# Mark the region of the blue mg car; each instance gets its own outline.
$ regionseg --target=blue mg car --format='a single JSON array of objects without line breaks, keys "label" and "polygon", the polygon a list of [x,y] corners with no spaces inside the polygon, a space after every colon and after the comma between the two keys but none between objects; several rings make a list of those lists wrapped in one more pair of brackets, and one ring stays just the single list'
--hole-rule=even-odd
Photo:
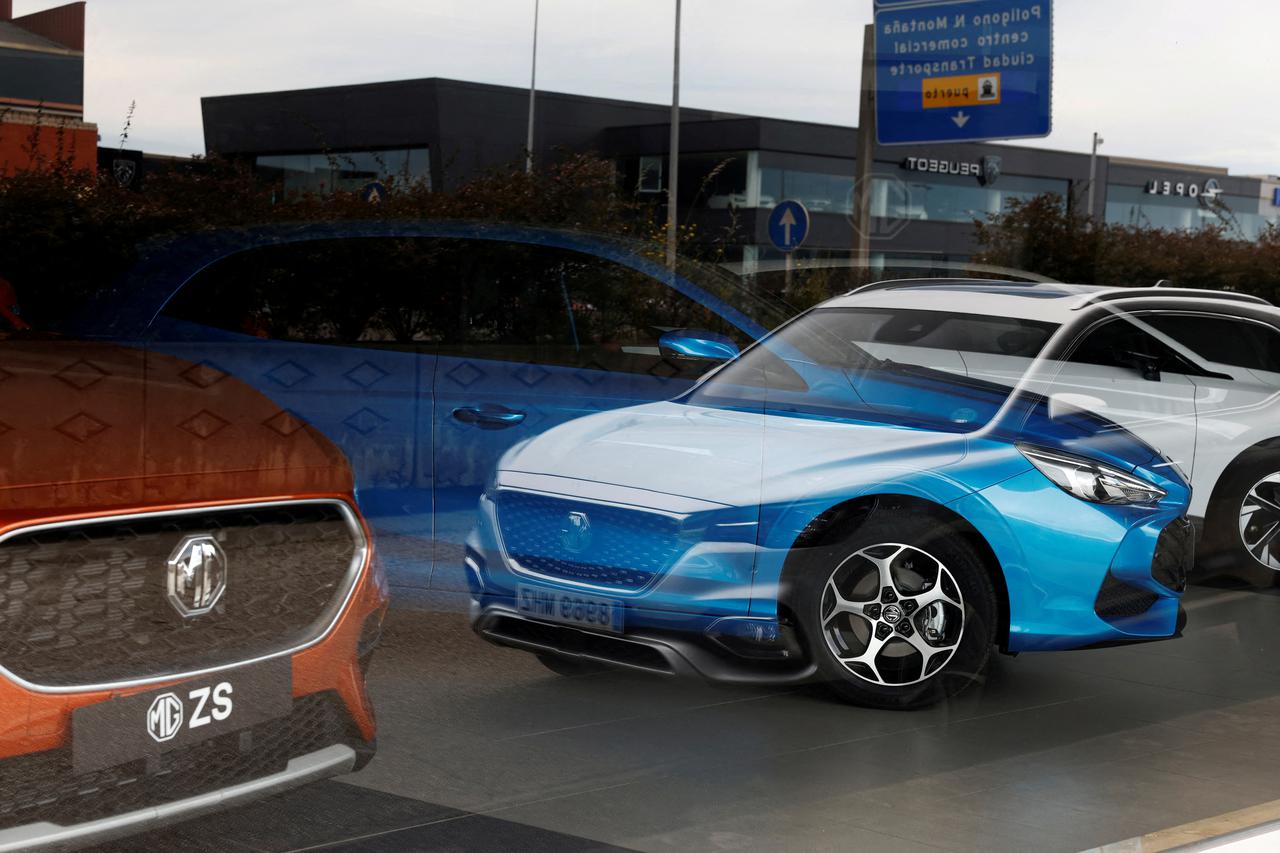
[{"label": "blue mg car", "polygon": [[[1188,484],[1178,467],[1126,429],[1096,413],[1078,387],[1056,385],[1057,368],[1070,359],[1083,332],[1118,314],[1104,293],[1066,287],[1037,287],[1033,298],[1072,300],[1074,321],[1060,326],[978,313],[869,310],[853,296],[834,299],[786,324],[674,399],[585,416],[512,447],[487,484],[466,553],[474,629],[490,642],[536,652],[551,669],[565,673],[601,663],[667,674],[691,674],[726,682],[792,683],[820,678],[860,705],[914,708],[954,694],[982,673],[994,646],[1008,652],[1069,649],[1176,637],[1185,621],[1179,601],[1193,549]],[[1034,364],[1026,375],[1001,383],[941,369],[931,361],[945,337],[967,341],[961,349],[1023,355]],[[724,359],[730,344],[705,329],[669,332],[666,345],[692,359]],[[978,301],[984,289],[1016,290],[1014,284],[954,284]],[[898,342],[889,357],[867,349],[884,339]]]}]

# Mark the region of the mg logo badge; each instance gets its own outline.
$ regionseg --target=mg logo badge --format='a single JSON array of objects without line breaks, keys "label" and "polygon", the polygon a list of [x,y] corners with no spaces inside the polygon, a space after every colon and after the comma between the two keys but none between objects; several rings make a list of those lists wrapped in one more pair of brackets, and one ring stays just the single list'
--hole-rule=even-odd
[{"label": "mg logo badge", "polygon": [[197,616],[210,612],[218,602],[225,591],[227,583],[227,558],[221,547],[211,535],[203,534],[188,537],[181,542],[167,561],[167,579],[168,599],[175,610],[185,618]]},{"label": "mg logo badge", "polygon": [[181,729],[184,718],[184,711],[182,703],[178,696],[173,693],[165,693],[155,699],[148,710],[146,722],[148,732],[153,739],[158,742],[164,742],[173,738]]},{"label": "mg logo badge", "polygon": [[592,531],[589,516],[584,512],[572,511],[567,514],[565,522],[560,531],[560,540],[563,547],[572,554],[581,554],[590,545],[592,538]]}]

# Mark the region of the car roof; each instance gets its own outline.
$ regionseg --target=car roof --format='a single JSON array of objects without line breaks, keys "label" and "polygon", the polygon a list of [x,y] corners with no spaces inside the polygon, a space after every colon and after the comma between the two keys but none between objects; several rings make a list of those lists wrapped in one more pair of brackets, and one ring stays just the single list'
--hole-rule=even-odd
[{"label": "car roof", "polygon": [[940,279],[912,279],[878,282],[825,302],[822,307],[860,307],[929,310],[981,315],[989,315],[1060,324],[1065,323],[1077,309],[1100,302],[1117,302],[1140,297],[1170,299],[1200,305],[1239,302],[1261,307],[1270,307],[1265,300],[1245,294],[1222,291],[1159,287],[1109,287],[1051,282],[1024,282],[982,279]]}]

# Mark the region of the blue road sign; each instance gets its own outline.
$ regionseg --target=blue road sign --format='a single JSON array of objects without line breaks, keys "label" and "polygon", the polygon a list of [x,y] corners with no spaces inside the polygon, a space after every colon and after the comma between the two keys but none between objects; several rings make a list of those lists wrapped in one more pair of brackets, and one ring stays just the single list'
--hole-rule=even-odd
[{"label": "blue road sign", "polygon": [[388,193],[388,188],[381,182],[375,181],[367,184],[363,187],[361,197],[366,203],[373,204],[380,204],[385,200]]},{"label": "blue road sign", "polygon": [[771,241],[776,248],[783,252],[790,253],[802,245],[807,235],[810,224],[810,215],[802,203],[792,200],[784,200],[772,209],[768,222],[768,232]]},{"label": "blue road sign", "polygon": [[884,145],[971,141],[1047,136],[1051,129],[1052,69],[1052,0],[875,0],[876,111],[877,141]]}]

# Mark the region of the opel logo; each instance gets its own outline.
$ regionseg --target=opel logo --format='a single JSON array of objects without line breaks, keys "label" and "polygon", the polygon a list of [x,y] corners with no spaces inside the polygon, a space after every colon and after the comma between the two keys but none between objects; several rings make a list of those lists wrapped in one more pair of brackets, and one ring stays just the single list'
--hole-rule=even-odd
[{"label": "opel logo", "polygon": [[572,554],[581,554],[590,545],[592,538],[592,531],[589,517],[585,512],[571,511],[567,515],[560,532],[560,540],[563,547]]},{"label": "opel logo", "polygon": [[158,742],[164,742],[174,738],[181,728],[184,717],[184,711],[182,701],[173,693],[165,693],[155,699],[148,710],[146,721],[148,732],[152,738]]},{"label": "opel logo", "polygon": [[899,606],[895,604],[889,604],[884,609],[882,616],[885,622],[891,625],[897,624],[902,618],[904,614]]},{"label": "opel logo", "polygon": [[168,599],[176,611],[184,617],[188,618],[207,613],[213,609],[225,591],[227,583],[227,558],[221,547],[211,535],[202,534],[187,537],[180,543],[167,562],[167,579]]}]

